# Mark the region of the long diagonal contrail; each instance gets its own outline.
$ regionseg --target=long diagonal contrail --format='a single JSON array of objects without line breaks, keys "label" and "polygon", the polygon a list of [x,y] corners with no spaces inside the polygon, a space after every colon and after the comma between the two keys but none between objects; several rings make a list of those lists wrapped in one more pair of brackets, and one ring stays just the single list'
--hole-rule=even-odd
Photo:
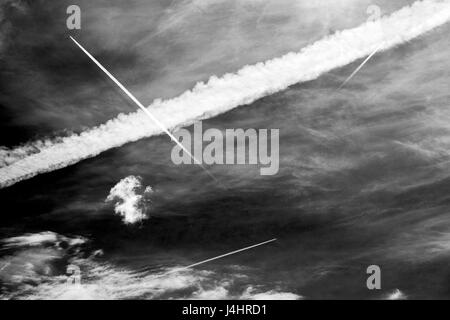
[{"label": "long diagonal contrail", "polygon": [[380,50],[381,46],[378,46],[366,59],[362,62],[348,78],[343,82],[339,88],[339,90],[343,88],[361,69],[376,53]]},{"label": "long diagonal contrail", "polygon": [[69,36],[72,41],[102,70],[118,87],[124,91],[131,100],[164,132],[185,152],[193,159],[194,163],[196,163],[212,178],[217,182],[219,182],[202,164],[202,163],[193,156],[168,130],[148,109],[144,107],[140,101],[127,89],[97,60],[80,44],[71,36]]},{"label": "long diagonal contrail", "polygon": [[176,268],[169,271],[160,275],[156,276],[156,278],[158,278],[166,276],[166,275],[190,269],[196,266],[204,264],[208,262],[223,258],[227,256],[233,255],[238,253],[244,251],[260,246],[273,242],[277,240],[278,239],[274,238],[273,239],[266,241],[253,245],[240,249],[227,253],[211,258],[180,268]]}]

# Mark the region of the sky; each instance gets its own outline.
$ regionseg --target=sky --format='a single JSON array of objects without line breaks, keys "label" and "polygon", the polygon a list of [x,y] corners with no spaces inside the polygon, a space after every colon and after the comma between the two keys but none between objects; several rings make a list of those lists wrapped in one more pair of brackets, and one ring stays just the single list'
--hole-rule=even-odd
[{"label": "sky", "polygon": [[[149,298],[182,296],[189,287],[189,297],[253,297],[272,296],[296,298],[359,297],[447,297],[447,271],[441,266],[448,264],[448,167],[450,156],[448,97],[448,24],[421,35],[422,23],[405,23],[409,8],[381,32],[392,36],[396,30],[421,36],[375,55],[341,91],[337,89],[370,51],[364,45],[371,37],[353,38],[355,31],[332,34],[360,26],[370,18],[369,6],[377,5],[385,16],[413,1],[251,1],[78,1],[82,11],[82,30],[68,32],[65,25],[67,1],[1,1],[0,89],[0,170],[6,168],[8,149],[23,145],[23,156],[36,153],[36,139],[60,142],[64,136],[85,132],[76,148],[59,149],[59,157],[76,157],[80,149],[98,146],[86,130],[117,118],[108,132],[107,138],[129,142],[127,134],[140,138],[81,161],[0,190],[0,202],[6,204],[2,219],[2,246],[11,251],[0,259],[5,268],[0,279],[16,279],[13,271],[22,272],[20,279],[38,279],[40,284],[29,296],[34,297],[74,296],[123,298],[134,294]],[[211,110],[229,102],[235,108],[204,121],[204,128],[280,128],[280,172],[274,177],[261,177],[257,166],[212,166],[209,170],[230,188],[223,190],[197,166],[175,166],[169,158],[172,145],[167,137],[142,135],[147,119],[135,114],[136,108],[68,38],[69,34],[75,37],[146,105],[159,98],[170,99],[166,104],[152,104],[152,110],[176,122],[196,107],[196,96],[185,92],[214,75],[211,86],[199,85],[204,103]],[[245,93],[253,82],[244,80],[271,70],[271,77],[256,78],[270,88],[280,80],[301,77],[298,66],[308,65],[309,80],[266,93],[241,108],[233,99],[235,93]],[[165,280],[154,280],[152,272],[183,266],[275,237],[278,242]],[[69,260],[90,271],[93,281],[80,292],[64,292],[61,282],[62,265]],[[376,263],[387,270],[383,292],[368,292],[364,286],[367,265]],[[336,38],[360,53],[345,62],[334,64]],[[450,12],[424,6],[415,17]],[[272,69],[257,63],[281,57]],[[317,46],[293,55],[317,40]],[[45,153],[40,159],[50,160],[52,153]],[[79,249],[87,240],[89,249]],[[298,58],[303,64],[289,63]],[[321,59],[317,51],[330,59]]]},{"label": "sky", "polygon": [[[67,1],[50,2],[40,1],[2,1],[1,40],[0,55],[3,62],[1,68],[0,122],[2,123],[0,145],[11,147],[35,139],[65,135],[98,125],[122,113],[129,113],[136,110],[135,106],[104,77],[81,53],[67,37],[72,34],[115,75],[146,105],[158,98],[172,98],[193,87],[197,82],[206,80],[211,76],[236,71],[246,65],[277,57],[291,51],[296,51],[331,32],[357,26],[367,20],[370,1],[315,1],[261,1],[255,0],[233,1],[127,1],[79,1],[82,14],[82,30],[69,32],[65,25]],[[388,14],[408,3],[407,1],[374,1],[382,10],[381,14]]]}]

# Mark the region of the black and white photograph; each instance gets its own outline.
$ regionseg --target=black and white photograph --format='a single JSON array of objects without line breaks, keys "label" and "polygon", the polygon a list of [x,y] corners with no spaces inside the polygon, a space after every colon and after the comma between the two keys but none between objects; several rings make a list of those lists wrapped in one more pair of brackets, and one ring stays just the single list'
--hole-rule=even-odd
[{"label": "black and white photograph", "polygon": [[450,0],[0,0],[0,300],[171,300],[164,307],[180,319],[262,317],[273,314],[272,300],[294,300],[297,305],[312,300],[450,300]]}]

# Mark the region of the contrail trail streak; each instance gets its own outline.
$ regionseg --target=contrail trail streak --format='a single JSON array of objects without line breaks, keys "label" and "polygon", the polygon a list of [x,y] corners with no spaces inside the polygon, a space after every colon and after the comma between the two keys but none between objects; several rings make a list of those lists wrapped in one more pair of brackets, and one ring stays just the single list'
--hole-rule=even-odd
[{"label": "contrail trail streak", "polygon": [[118,87],[124,91],[131,100],[164,132],[185,152],[212,178],[217,182],[219,182],[202,164],[202,163],[195,158],[168,130],[148,109],[144,107],[140,101],[127,89],[95,58],[80,44],[71,36],[69,36],[72,41],[102,70]]},{"label": "contrail trail streak", "polygon": [[238,253],[244,251],[260,246],[273,242],[277,240],[276,238],[266,241],[253,245],[240,249],[224,254],[211,258],[192,264],[185,267],[177,268],[163,274],[157,277],[162,277],[172,273],[183,271],[191,268],[196,266],[204,264],[208,262],[223,258],[227,256],[233,255]]},{"label": "contrail trail streak", "polygon": [[7,262],[1,269],[0,267],[0,272],[1,272],[7,267],[10,265],[10,262]]},{"label": "contrail trail streak", "polygon": [[361,69],[376,53],[380,50],[381,46],[379,46],[362,62],[348,78],[343,82],[339,88],[339,90],[343,88]]}]

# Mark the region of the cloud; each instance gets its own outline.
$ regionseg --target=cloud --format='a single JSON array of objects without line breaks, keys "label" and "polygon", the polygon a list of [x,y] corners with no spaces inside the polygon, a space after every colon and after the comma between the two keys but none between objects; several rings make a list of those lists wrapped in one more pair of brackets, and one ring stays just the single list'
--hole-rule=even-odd
[{"label": "cloud", "polygon": [[207,290],[201,290],[194,292],[194,293],[190,298],[194,300],[224,300],[228,298],[229,298],[229,294],[228,290],[224,287],[218,287]]},{"label": "cloud", "polygon": [[260,292],[258,293],[254,288],[250,286],[246,290],[241,297],[241,299],[248,300],[298,300],[304,298],[301,296],[293,293],[287,292],[280,292],[275,290],[271,290],[264,292]]},{"label": "cloud", "polygon": [[[227,300],[231,299],[252,300],[277,299],[281,300],[300,299],[301,297],[293,293],[274,290],[255,290],[253,285],[243,285],[243,289],[233,281],[243,276],[239,274],[230,274],[224,275],[209,271],[191,269],[180,272],[171,272],[181,267],[165,268],[157,273],[144,274],[121,268],[105,263],[98,262],[93,257],[87,258],[74,257],[70,258],[70,263],[77,266],[82,270],[80,284],[67,284],[68,275],[37,274],[35,270],[39,264],[41,269],[50,267],[53,260],[61,261],[65,256],[52,257],[48,259],[37,259],[35,255],[27,254],[28,255],[19,254],[11,260],[14,265],[9,278],[1,279],[17,285],[13,293],[4,292],[0,295],[0,299],[9,299],[13,297],[16,299],[79,300],[154,299],[180,299],[195,300],[199,299],[218,300]],[[25,284],[31,280],[35,284],[32,286]],[[29,264],[28,268],[21,267]],[[20,257],[20,266],[17,261]]]},{"label": "cloud", "polygon": [[[167,100],[156,99],[148,108],[166,127],[171,129],[192,124],[196,120],[210,118],[242,105],[247,105],[263,97],[285,89],[296,83],[312,80],[331,70],[348,64],[369,54],[379,47],[383,51],[411,40],[449,21],[450,17],[450,2],[428,0],[417,2],[394,13],[388,17],[384,17],[378,22],[368,22],[356,28],[346,30],[320,40],[297,53],[291,52],[281,57],[253,65],[248,65],[233,74],[229,73],[220,78],[213,76],[206,83],[200,82],[192,89],[175,98]],[[49,143],[40,143],[35,146],[38,151],[24,157],[20,150],[13,149],[6,153],[11,156],[19,155],[16,162],[10,158],[1,162],[9,164],[0,169],[0,187],[5,187],[40,174],[68,166],[87,158],[93,157],[105,151],[143,138],[161,134],[159,127],[147,119],[142,111],[126,115],[122,114],[106,123],[77,134],[71,135]],[[384,32],[379,33],[380,27]]]},{"label": "cloud", "polygon": [[388,294],[389,295],[385,298],[388,300],[403,300],[407,299],[407,296],[402,292],[398,289],[395,289],[392,293]]},{"label": "cloud", "polygon": [[[240,275],[227,275],[225,279],[218,281],[219,275],[213,272],[192,269],[177,273],[171,273],[171,271],[180,267],[164,269],[162,273],[144,275],[134,273],[128,270],[120,270],[105,263],[101,264],[89,259],[79,259],[71,262],[83,269],[81,284],[75,285],[68,285],[66,276],[50,278],[34,287],[27,290],[15,292],[18,299],[70,299],[89,300],[94,299],[105,300],[128,299],[179,299],[196,300],[200,299],[217,300],[228,300],[232,299],[245,300],[265,300],[269,299],[286,300],[300,299],[302,297],[292,293],[273,290],[265,291],[257,291],[251,285],[239,293],[232,293],[233,281],[233,277]],[[82,277],[86,273],[90,274],[88,278]]]},{"label": "cloud", "polygon": [[[152,188],[148,186],[142,191],[139,190],[143,189],[140,177],[133,176],[129,176],[120,181],[111,189],[109,194],[105,201],[110,202],[114,202],[115,200],[114,207],[115,213],[123,217],[123,222],[126,224],[134,224],[142,221],[148,218],[145,212],[146,207],[145,196],[153,192]],[[140,191],[143,194],[138,194]]]},{"label": "cloud", "polygon": [[73,237],[64,236],[50,231],[36,233],[29,233],[19,236],[7,238],[0,241],[1,249],[8,252],[0,258],[0,292],[4,291],[4,295],[0,294],[0,299],[5,298],[8,290],[15,287],[26,290],[30,284],[38,284],[54,278],[58,278],[60,263],[58,263],[68,257],[68,251],[73,255],[80,255],[86,247],[87,239],[79,236]]},{"label": "cloud", "polygon": [[51,244],[56,246],[64,242],[70,246],[80,245],[86,243],[86,239],[81,237],[71,238],[65,237],[53,232],[47,231],[48,232],[35,233],[31,233],[20,236],[8,238],[0,241],[4,247],[8,248],[28,246],[31,247],[37,246],[41,246],[45,244]]},{"label": "cloud", "polygon": [[[141,272],[126,268],[117,266],[98,258],[97,249],[84,247],[80,250],[72,250],[79,247],[80,239],[89,240],[79,237],[69,237],[51,232],[43,232],[4,239],[2,243],[15,245],[9,247],[8,255],[0,258],[0,299],[78,299],[82,300],[97,299],[105,300],[128,299],[208,299],[216,300],[233,299],[255,300],[270,299],[301,299],[299,295],[275,288],[270,288],[252,283],[249,277],[243,273],[246,269],[235,265],[230,272],[220,273],[193,268],[180,271],[181,266],[162,267],[157,271]],[[77,266],[80,270],[80,282],[76,284],[68,284],[69,275],[65,273],[69,265]],[[63,249],[57,246],[61,239],[66,239],[70,245]],[[130,184],[136,185],[136,181]]]},{"label": "cloud", "polygon": [[193,293],[192,296],[188,297],[189,299],[210,300],[225,300],[229,299],[248,300],[298,300],[304,298],[301,296],[293,293],[274,290],[264,291],[260,291],[256,290],[253,286],[249,286],[240,294],[231,294],[227,288],[225,283],[223,286],[219,285],[211,289],[201,289]]}]

